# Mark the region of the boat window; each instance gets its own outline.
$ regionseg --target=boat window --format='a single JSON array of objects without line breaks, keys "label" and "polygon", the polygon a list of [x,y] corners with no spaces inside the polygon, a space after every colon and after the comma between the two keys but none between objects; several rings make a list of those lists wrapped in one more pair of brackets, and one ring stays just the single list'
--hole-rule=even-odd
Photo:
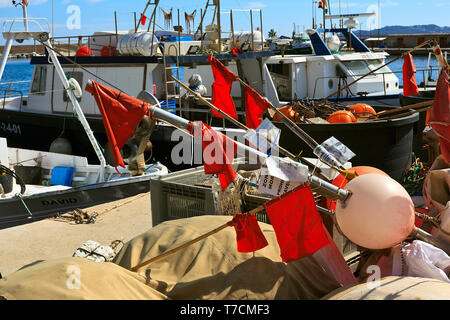
[{"label": "boat window", "polygon": [[285,76],[285,77],[289,77],[290,73],[290,69],[288,64],[284,64],[278,63],[276,64],[267,64],[268,70],[272,73]]},{"label": "boat window", "polygon": [[354,60],[352,61],[343,61],[343,63],[354,75],[361,76],[366,74],[370,72],[372,70],[370,70],[366,61],[362,60]]},{"label": "boat window", "polygon": [[47,68],[44,66],[38,66],[36,68],[32,84],[31,91],[32,93],[39,94],[45,94],[46,86],[46,82]]},{"label": "boat window", "polygon": [[[75,71],[71,72],[65,72],[67,79],[74,78],[79,84],[82,89],[83,87],[83,72],[78,71]],[[63,101],[68,102],[66,101],[70,101],[69,97],[66,91],[64,91],[63,94]],[[78,98],[77,99],[80,103],[81,99],[82,98]]]},{"label": "boat window", "polygon": [[[383,66],[386,63],[381,59],[375,59],[371,60],[367,60],[367,62],[372,70],[375,70]],[[384,66],[384,67],[377,71],[376,73],[382,74],[383,73],[392,73],[392,69],[391,71],[387,66]]]}]

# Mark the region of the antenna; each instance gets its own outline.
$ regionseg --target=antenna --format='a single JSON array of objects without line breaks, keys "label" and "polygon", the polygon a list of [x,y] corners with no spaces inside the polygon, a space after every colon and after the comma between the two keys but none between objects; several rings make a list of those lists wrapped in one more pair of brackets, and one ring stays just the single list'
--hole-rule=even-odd
[{"label": "antenna", "polygon": [[354,14],[347,14],[329,15],[325,17],[328,19],[342,19],[347,18],[351,19],[352,18],[363,17],[367,17],[376,16],[376,13],[356,13]]}]

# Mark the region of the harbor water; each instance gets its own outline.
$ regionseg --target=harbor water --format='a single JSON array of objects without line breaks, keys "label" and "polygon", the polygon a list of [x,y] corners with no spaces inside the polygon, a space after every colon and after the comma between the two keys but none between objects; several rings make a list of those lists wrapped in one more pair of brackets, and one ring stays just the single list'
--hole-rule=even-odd
[{"label": "harbor water", "polygon": [[[33,65],[31,65],[29,59],[19,59],[17,60],[9,60],[6,65],[2,78],[0,81],[0,97],[4,98],[3,97],[6,92],[7,97],[10,89],[15,90],[11,92],[11,96],[18,95],[15,91],[19,91],[26,95],[28,94],[31,82],[33,71]],[[10,86],[9,83],[11,82],[18,82],[20,83],[15,83]]]}]

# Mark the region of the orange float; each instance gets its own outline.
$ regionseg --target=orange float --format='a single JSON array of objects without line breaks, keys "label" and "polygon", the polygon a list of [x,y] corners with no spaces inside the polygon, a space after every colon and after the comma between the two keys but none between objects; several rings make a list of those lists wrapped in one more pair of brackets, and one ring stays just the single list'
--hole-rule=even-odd
[{"label": "orange float", "polygon": [[376,115],[376,111],[370,106],[366,104],[364,104],[360,103],[362,104],[357,104],[350,106],[346,106],[348,107],[350,112],[355,115],[355,117],[359,118],[360,117],[368,117],[374,115]]},{"label": "orange float", "polygon": [[356,118],[351,112],[343,110],[341,110],[335,112],[329,116],[328,121],[330,123],[353,123],[357,121]]},{"label": "orange float", "polygon": [[76,56],[92,56],[92,50],[86,46],[82,46],[76,53]]},{"label": "orange float", "polygon": [[[278,109],[279,111],[287,117],[294,122],[298,122],[298,116],[297,112],[293,109],[293,106],[287,105]],[[276,113],[273,117],[272,121],[282,121],[282,116]]]},{"label": "orange float", "polygon": [[[367,174],[380,174],[388,177],[390,176],[383,171],[373,167],[367,166],[358,166],[348,169],[355,171],[358,175],[359,176]],[[334,185],[341,188],[344,188],[348,182],[348,180],[341,174],[339,174],[334,180],[332,183]],[[331,210],[335,210],[336,206],[336,200],[332,201],[328,199],[327,200],[327,204],[329,209]]]},{"label": "orange float", "polygon": [[116,56],[117,54],[117,52],[115,48],[109,45],[105,45],[102,49],[100,54],[102,55],[100,56]]}]

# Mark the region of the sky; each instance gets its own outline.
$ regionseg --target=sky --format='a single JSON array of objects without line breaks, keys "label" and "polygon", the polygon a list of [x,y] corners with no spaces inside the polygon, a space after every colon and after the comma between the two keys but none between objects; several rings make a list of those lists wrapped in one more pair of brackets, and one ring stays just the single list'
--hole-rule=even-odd
[{"label": "sky", "polygon": [[[53,21],[55,36],[80,35],[89,35],[96,31],[115,30],[114,12],[117,11],[118,30],[128,30],[134,28],[134,11],[139,18],[148,0],[29,0],[28,17],[47,18],[51,26]],[[230,18],[229,9],[233,10],[234,29],[241,31],[251,29],[250,8],[253,12],[253,24],[255,29],[260,26],[260,14],[258,10],[262,10],[263,30],[265,37],[270,29],[274,29],[278,35],[291,35],[295,24],[297,31],[301,32],[312,27],[313,5],[313,0],[258,0],[254,1],[240,0],[221,0],[221,19],[224,31],[230,31]],[[332,14],[345,13],[361,13],[377,11],[379,3],[381,8],[380,17],[364,18],[358,19],[361,25],[357,27],[365,30],[374,29],[389,25],[402,25],[435,24],[441,26],[449,26],[448,15],[450,8],[450,0],[437,0],[433,1],[413,0],[329,0]],[[184,28],[184,12],[191,13],[196,9],[195,26],[200,22],[200,10],[205,8],[207,0],[160,0],[160,7],[166,11],[173,7],[173,23],[177,25],[177,8],[180,13],[180,23]],[[11,0],[0,0],[0,19],[22,16],[22,9],[12,6]],[[164,27],[164,20],[161,10],[157,10],[157,18],[156,22],[159,26]],[[206,15],[205,24],[211,24],[214,8],[209,8]],[[322,9],[316,9],[317,20],[322,23]],[[54,19],[52,19],[52,2],[54,7]],[[151,12],[147,11],[146,16],[150,16]]]}]

